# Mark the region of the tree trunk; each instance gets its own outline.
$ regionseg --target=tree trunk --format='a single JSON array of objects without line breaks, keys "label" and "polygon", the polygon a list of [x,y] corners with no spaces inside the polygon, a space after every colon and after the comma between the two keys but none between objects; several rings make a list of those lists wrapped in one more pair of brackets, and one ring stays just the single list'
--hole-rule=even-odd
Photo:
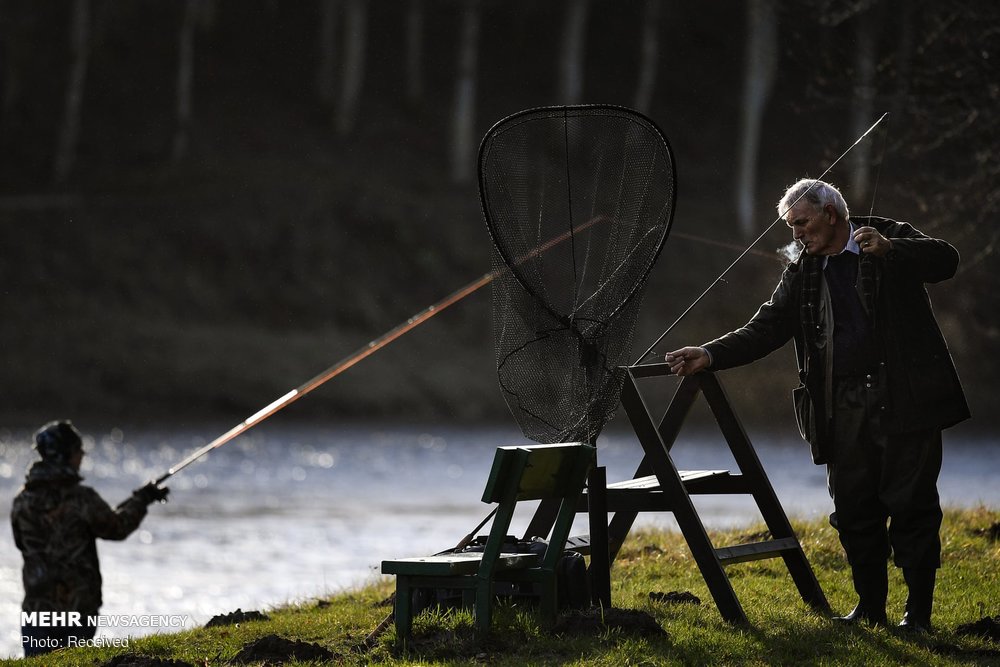
[{"label": "tree trunk", "polygon": [[171,159],[176,162],[185,157],[189,147],[193,100],[193,82],[195,30],[198,22],[199,0],[186,0],[179,36],[176,105],[176,125],[172,144]]},{"label": "tree trunk", "polygon": [[17,97],[18,82],[17,71],[14,66],[15,38],[15,27],[12,21],[5,21],[3,11],[3,1],[0,0],[0,34],[5,35],[7,39],[0,39],[0,143],[8,133],[13,111]]},{"label": "tree trunk", "polygon": [[648,115],[651,108],[658,68],[659,48],[659,27],[661,0],[646,0],[642,21],[641,52],[639,74],[635,102],[635,109]]},{"label": "tree trunk", "polygon": [[345,45],[341,91],[339,97],[339,106],[336,116],[336,129],[338,136],[345,137],[352,132],[356,124],[365,67],[365,53],[367,37],[367,0],[347,0],[346,6]]},{"label": "tree trunk", "polygon": [[413,107],[421,102],[423,95],[423,62],[424,0],[410,0],[406,23],[406,58],[407,100]]},{"label": "tree trunk", "polygon": [[71,62],[67,84],[62,122],[55,155],[53,177],[56,184],[64,183],[74,167],[79,138],[81,110],[90,53],[90,0],[74,0],[70,30],[70,43]]},{"label": "tree trunk", "polygon": [[115,8],[113,2],[102,2],[98,1],[91,17],[91,35],[90,39],[91,43],[91,49],[99,52],[106,41],[109,30],[115,17]]},{"label": "tree trunk", "polygon": [[332,106],[335,94],[336,66],[336,41],[338,13],[338,0],[321,0],[321,14],[319,26],[319,64],[317,69],[316,90],[320,102],[328,108]]},{"label": "tree trunk", "polygon": [[564,31],[560,64],[560,83],[559,100],[565,104],[575,104],[580,102],[582,95],[584,76],[584,51],[589,4],[589,0],[568,0],[566,22]]},{"label": "tree trunk", "polygon": [[898,11],[897,17],[899,30],[897,41],[896,89],[893,94],[892,111],[892,116],[899,117],[909,104],[910,85],[914,52],[914,14],[912,2],[904,2]]},{"label": "tree trunk", "polygon": [[743,91],[743,113],[741,117],[738,171],[736,179],[737,219],[742,234],[748,238],[754,233],[754,211],[756,204],[757,166],[762,122],[765,108],[772,91],[777,69],[777,17],[772,0],[751,0],[747,5],[747,17],[748,35],[745,47],[744,84]]},{"label": "tree trunk", "polygon": [[[875,103],[876,46],[875,33],[876,23],[874,13],[869,10],[857,16],[857,39],[854,51],[855,59],[855,69],[854,90],[851,107],[851,136],[858,137],[876,120],[874,107]],[[871,138],[857,145],[849,156],[851,166],[850,177],[851,197],[857,205],[867,201],[871,190],[872,162],[875,142]]]},{"label": "tree trunk", "polygon": [[468,0],[463,15],[459,47],[452,134],[451,180],[456,183],[464,183],[470,181],[475,171],[474,159],[475,143],[474,131],[475,125],[475,99],[476,95],[480,21],[480,0]]},{"label": "tree trunk", "polygon": [[219,0],[201,0],[198,15],[198,27],[204,33],[211,32],[216,26],[218,20],[219,6]]}]

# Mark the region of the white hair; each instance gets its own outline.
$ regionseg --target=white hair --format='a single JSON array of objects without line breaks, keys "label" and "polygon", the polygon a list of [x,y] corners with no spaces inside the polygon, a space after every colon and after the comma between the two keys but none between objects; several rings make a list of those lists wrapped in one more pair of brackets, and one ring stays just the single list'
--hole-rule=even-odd
[{"label": "white hair", "polygon": [[808,202],[818,209],[823,209],[828,204],[833,205],[838,215],[845,220],[849,219],[849,210],[846,202],[840,191],[834,186],[826,182],[814,179],[801,179],[787,189],[777,205],[777,211],[780,218],[784,218],[790,208],[798,201],[803,200]]}]

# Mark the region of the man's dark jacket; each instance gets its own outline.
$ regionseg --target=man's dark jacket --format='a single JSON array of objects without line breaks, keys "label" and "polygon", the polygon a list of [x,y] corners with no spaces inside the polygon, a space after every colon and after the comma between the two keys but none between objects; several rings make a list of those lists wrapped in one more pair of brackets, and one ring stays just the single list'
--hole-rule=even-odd
[{"label": "man's dark jacket", "polygon": [[[859,260],[858,294],[871,320],[881,362],[875,370],[887,384],[880,426],[889,435],[928,429],[943,429],[970,417],[968,405],[947,345],[933,314],[924,284],[943,281],[955,275],[960,255],[951,244],[924,235],[909,224],[876,217],[851,218],[854,227],[871,226],[892,242],[892,250],[882,258],[863,253]],[[722,370],[756,361],[794,338],[801,385],[792,393],[802,437],[810,442],[814,463],[834,463],[831,444],[833,419],[832,386],[833,315],[829,294],[823,274],[823,257],[803,254],[786,268],[770,300],[741,328],[704,345],[712,357],[712,370]]]}]

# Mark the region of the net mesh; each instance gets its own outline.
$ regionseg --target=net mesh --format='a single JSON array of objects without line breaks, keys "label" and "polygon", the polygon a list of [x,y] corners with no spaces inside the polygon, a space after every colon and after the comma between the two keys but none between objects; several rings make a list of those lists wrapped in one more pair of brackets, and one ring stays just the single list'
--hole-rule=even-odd
[{"label": "net mesh", "polygon": [[675,167],[671,150],[662,132],[647,118],[626,108],[594,105],[532,109],[504,119],[491,128],[480,145],[479,183],[484,215],[494,244],[493,325],[498,379],[504,398],[526,437],[541,443],[578,441],[593,442],[617,408],[627,358],[645,283],[670,229],[675,198]]}]

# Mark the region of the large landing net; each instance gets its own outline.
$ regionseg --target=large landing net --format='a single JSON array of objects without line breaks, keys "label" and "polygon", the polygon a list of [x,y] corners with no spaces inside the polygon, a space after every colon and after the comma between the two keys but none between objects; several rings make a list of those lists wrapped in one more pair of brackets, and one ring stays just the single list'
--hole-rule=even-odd
[{"label": "large landing net", "polygon": [[494,244],[493,323],[498,379],[504,398],[526,437],[541,443],[578,441],[593,442],[616,410],[628,356],[646,279],[669,233],[675,198],[675,167],[669,143],[654,123],[639,113],[620,107],[595,105],[539,108],[518,113],[495,124],[483,139],[479,157],[479,185],[484,214]]}]

